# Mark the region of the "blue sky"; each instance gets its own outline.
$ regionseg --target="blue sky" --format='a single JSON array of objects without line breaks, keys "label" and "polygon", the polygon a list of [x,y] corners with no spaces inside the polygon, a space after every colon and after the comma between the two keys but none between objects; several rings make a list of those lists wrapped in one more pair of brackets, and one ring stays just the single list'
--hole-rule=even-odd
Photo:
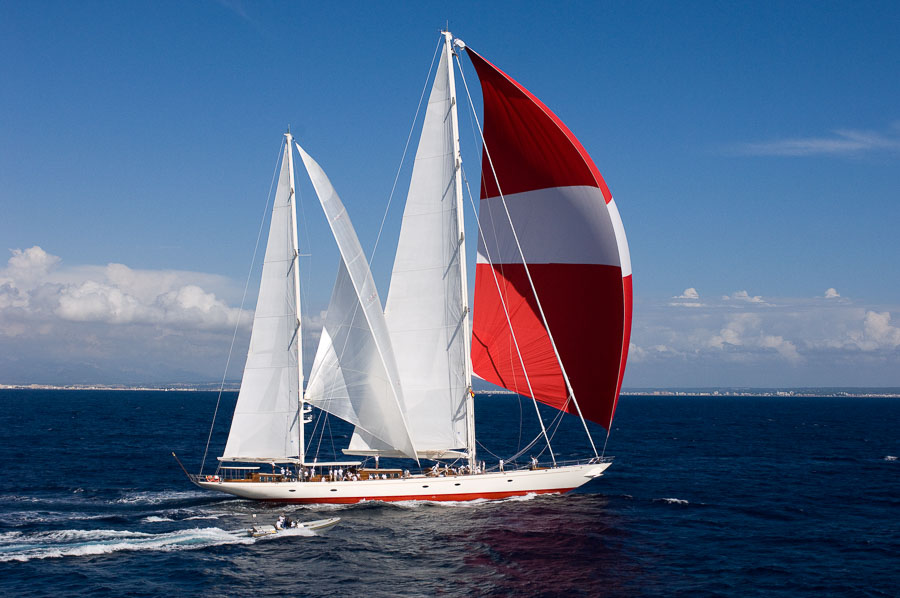
[{"label": "blue sky", "polygon": [[[453,32],[530,89],[563,119],[591,153],[616,198],[630,242],[635,284],[634,344],[625,386],[784,385],[900,385],[900,243],[896,235],[900,214],[900,6],[896,2],[746,3],[345,3],[334,9],[311,3],[210,1],[193,2],[0,2],[0,239],[10,261],[0,272],[0,382],[122,382],[220,377],[283,132],[287,124],[327,172],[346,203],[365,248],[373,245],[441,28],[449,20]],[[309,187],[303,191],[307,246],[305,292],[311,325],[328,300],[337,258]],[[409,168],[403,169],[373,270],[384,296]],[[468,116],[460,116],[468,176],[479,171]],[[247,330],[241,327],[236,361],[242,361]],[[466,72],[478,103],[474,72]]]}]

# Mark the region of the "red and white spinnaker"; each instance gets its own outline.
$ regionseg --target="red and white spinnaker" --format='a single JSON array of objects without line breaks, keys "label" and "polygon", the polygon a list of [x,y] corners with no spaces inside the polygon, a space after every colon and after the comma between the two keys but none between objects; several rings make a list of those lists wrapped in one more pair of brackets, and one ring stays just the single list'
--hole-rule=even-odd
[{"label": "red and white spinnaker", "polygon": [[474,296],[472,359],[474,372],[486,380],[575,415],[577,409],[569,395],[573,393],[583,416],[609,429],[621,387],[631,330],[632,295],[630,258],[623,225],[611,193],[588,153],[563,122],[529,91],[469,48],[468,52],[480,79],[483,93],[484,117],[479,243]]}]

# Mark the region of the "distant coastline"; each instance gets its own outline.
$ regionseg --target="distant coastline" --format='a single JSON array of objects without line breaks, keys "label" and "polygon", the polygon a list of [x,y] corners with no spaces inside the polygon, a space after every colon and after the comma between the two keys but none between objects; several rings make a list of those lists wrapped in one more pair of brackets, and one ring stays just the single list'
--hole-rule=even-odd
[{"label": "distant coastline", "polygon": [[218,383],[191,383],[169,384],[139,384],[135,385],[119,384],[77,384],[63,385],[41,384],[0,384],[0,390],[92,390],[115,391],[198,391],[206,392],[217,391],[221,389],[225,392],[237,392],[241,386],[239,382],[228,382],[223,386]]},{"label": "distant coastline", "polygon": [[[646,388],[622,389],[622,396],[667,396],[736,398],[741,397],[799,397],[818,398],[829,397],[864,398],[900,398],[900,387],[801,387],[795,388],[709,387],[695,388]],[[222,386],[217,383],[134,384],[77,384],[63,385],[41,384],[0,384],[0,390],[59,390],[142,391],[216,392],[221,388],[225,392],[237,392],[241,386],[238,381],[227,382]],[[512,391],[496,389],[475,389],[476,394],[489,395],[515,395]]]}]

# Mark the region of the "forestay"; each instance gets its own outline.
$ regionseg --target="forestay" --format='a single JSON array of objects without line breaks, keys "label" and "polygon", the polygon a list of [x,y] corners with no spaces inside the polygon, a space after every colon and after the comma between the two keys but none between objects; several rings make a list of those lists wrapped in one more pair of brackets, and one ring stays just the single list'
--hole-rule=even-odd
[{"label": "forestay", "polygon": [[323,170],[298,144],[297,146],[322,206],[341,254],[341,262],[305,395],[306,401],[364,430],[406,456],[416,459],[416,451],[406,423],[406,412],[393,351],[380,300],[366,259],[346,210]]},{"label": "forestay", "polygon": [[297,311],[296,282],[295,212],[292,181],[291,147],[289,141],[285,147],[272,213],[249,349],[232,423],[222,460],[265,461],[281,461],[298,456],[299,446],[298,414],[300,381],[298,359],[299,321]]},{"label": "forestay", "polygon": [[[452,68],[448,46],[441,54],[425,116],[407,197],[385,310],[385,316],[397,362],[410,430],[420,456],[435,457],[466,446],[466,422],[465,403],[469,382],[467,378],[467,333],[461,260],[465,259],[457,202],[457,158],[452,97]],[[351,441],[347,454],[390,454],[386,447],[357,430]]]}]

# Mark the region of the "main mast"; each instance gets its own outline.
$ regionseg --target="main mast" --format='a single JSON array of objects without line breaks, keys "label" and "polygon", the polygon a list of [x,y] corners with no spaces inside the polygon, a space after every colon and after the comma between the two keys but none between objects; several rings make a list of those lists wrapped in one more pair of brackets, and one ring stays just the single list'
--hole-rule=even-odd
[{"label": "main mast", "polygon": [[302,465],[305,459],[305,436],[304,432],[305,416],[303,394],[303,375],[301,331],[301,302],[299,280],[299,251],[295,195],[295,182],[293,160],[292,136],[289,129],[285,135],[288,152],[289,177],[290,185],[289,199],[291,219],[291,230],[292,250],[293,254],[291,267],[294,286],[296,323],[295,324],[295,335],[297,347],[298,411],[297,415],[298,427],[298,461]]},{"label": "main mast", "polygon": [[471,335],[469,323],[469,308],[467,280],[463,197],[462,190],[461,167],[462,161],[459,142],[457,101],[453,63],[452,59],[455,53],[452,48],[453,35],[450,31],[442,31],[445,40],[444,49],[448,65],[448,79],[450,98],[450,113],[454,160],[455,160],[454,177],[457,223],[459,234],[459,245],[458,258],[461,282],[462,327],[463,333],[465,357],[466,411],[466,449],[470,470],[474,469],[476,462],[475,417],[472,387],[472,367],[470,351]]}]

